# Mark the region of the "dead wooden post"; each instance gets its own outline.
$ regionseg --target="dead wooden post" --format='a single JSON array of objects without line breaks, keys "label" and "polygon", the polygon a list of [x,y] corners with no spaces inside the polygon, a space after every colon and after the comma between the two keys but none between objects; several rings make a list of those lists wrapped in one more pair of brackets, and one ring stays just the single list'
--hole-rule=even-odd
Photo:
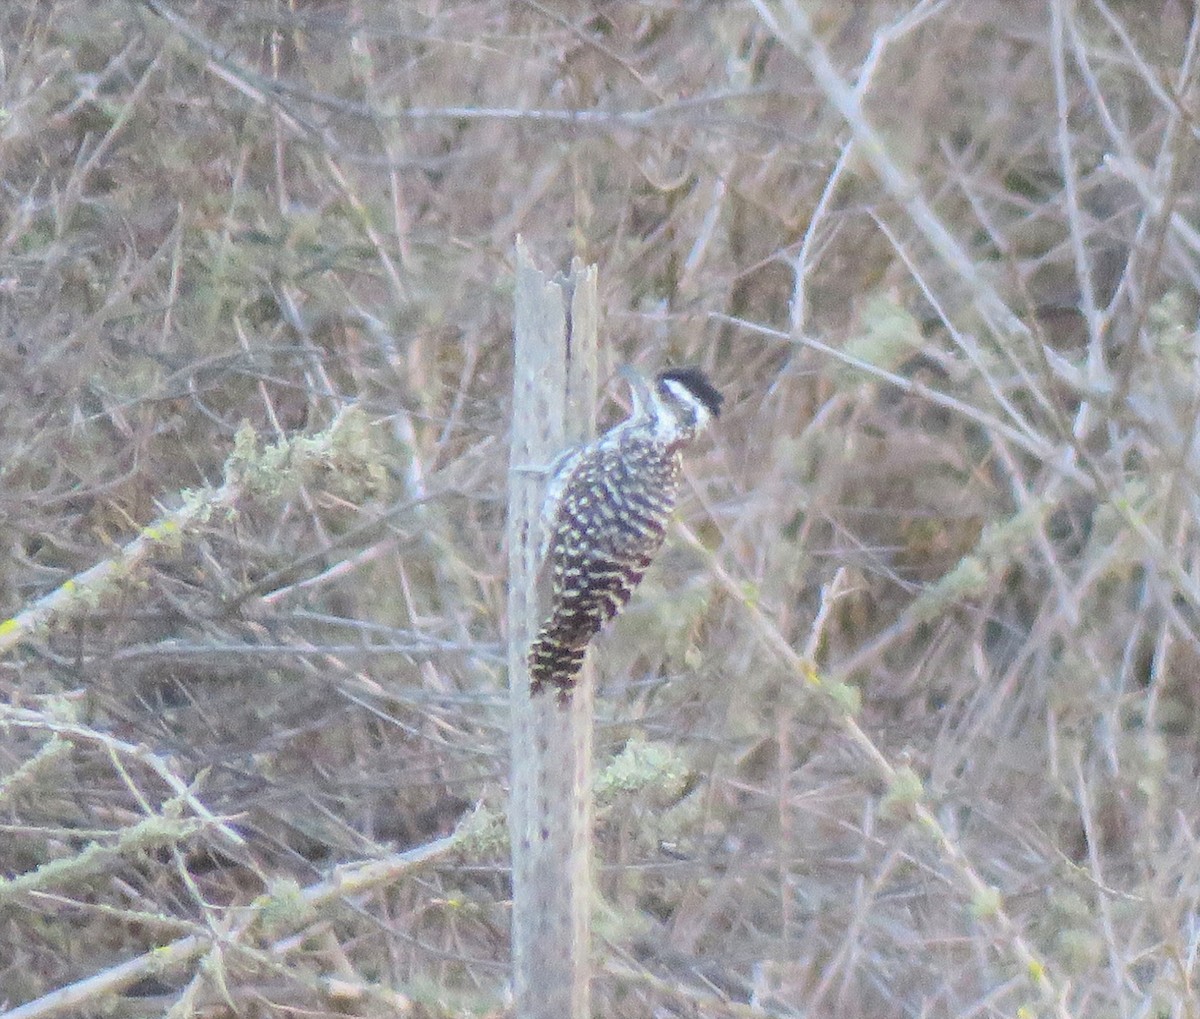
[{"label": "dead wooden post", "polygon": [[590,1019],[590,951],[593,680],[586,669],[567,706],[561,706],[553,692],[530,697],[526,653],[541,621],[536,588],[541,504],[547,476],[529,468],[545,467],[563,447],[590,439],[594,433],[598,306],[596,269],[574,261],[569,278],[551,281],[534,266],[528,252],[518,238],[517,257],[513,415],[510,458],[508,536],[509,548],[508,659],[512,713],[512,756],[509,819],[512,849],[513,918],[512,923],[513,985],[518,1019]]}]

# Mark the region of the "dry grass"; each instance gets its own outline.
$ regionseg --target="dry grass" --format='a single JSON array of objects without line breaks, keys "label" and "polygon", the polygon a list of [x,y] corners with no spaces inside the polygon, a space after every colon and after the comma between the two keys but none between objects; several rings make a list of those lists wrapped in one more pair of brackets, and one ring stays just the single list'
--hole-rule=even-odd
[{"label": "dry grass", "polygon": [[[502,557],[514,235],[555,265],[577,255],[599,265],[610,365],[697,362],[719,380],[729,411],[688,467],[690,486],[668,549],[616,631],[601,643],[599,1016],[1193,1016],[1200,894],[1198,453],[1196,120],[1200,27],[1187,0],[827,4],[772,0],[721,3],[314,0],[45,0],[0,11],[0,435],[0,619],[0,739],[0,1006],[21,1015],[501,1015],[509,917],[500,809],[507,769]],[[106,561],[103,584],[38,601]]]}]

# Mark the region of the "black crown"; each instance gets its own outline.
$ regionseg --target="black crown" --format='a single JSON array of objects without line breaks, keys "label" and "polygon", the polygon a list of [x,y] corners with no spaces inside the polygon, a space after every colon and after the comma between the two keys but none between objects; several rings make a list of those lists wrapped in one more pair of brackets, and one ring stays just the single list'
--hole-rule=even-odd
[{"label": "black crown", "polygon": [[704,405],[714,418],[719,416],[724,397],[714,386],[708,377],[700,368],[692,366],[667,369],[658,375],[659,384],[671,381],[681,384],[698,400]]}]

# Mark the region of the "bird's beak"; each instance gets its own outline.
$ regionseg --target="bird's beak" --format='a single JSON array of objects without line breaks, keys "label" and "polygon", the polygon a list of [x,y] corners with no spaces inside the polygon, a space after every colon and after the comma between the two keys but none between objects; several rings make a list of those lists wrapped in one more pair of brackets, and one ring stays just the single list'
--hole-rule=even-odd
[{"label": "bird's beak", "polygon": [[618,369],[618,373],[630,386],[634,403],[635,410],[639,410],[648,406],[650,398],[649,384],[643,375],[631,365],[625,364]]}]

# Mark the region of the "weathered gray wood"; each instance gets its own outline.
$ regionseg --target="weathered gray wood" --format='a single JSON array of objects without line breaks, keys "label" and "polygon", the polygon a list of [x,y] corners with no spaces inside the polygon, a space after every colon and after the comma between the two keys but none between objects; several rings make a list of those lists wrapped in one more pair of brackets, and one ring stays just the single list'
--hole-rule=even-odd
[{"label": "weathered gray wood", "polygon": [[509,817],[513,871],[513,985],[518,1019],[589,1019],[591,867],[593,679],[586,668],[568,706],[561,706],[553,692],[531,699],[525,654],[541,620],[537,594],[539,521],[546,476],[530,468],[546,466],[564,446],[589,439],[594,431],[597,376],[597,272],[576,260],[568,278],[551,281],[535,267],[521,240],[517,240],[517,259],[513,419],[510,458],[508,539],[509,543],[508,656],[512,713],[512,761]]}]

